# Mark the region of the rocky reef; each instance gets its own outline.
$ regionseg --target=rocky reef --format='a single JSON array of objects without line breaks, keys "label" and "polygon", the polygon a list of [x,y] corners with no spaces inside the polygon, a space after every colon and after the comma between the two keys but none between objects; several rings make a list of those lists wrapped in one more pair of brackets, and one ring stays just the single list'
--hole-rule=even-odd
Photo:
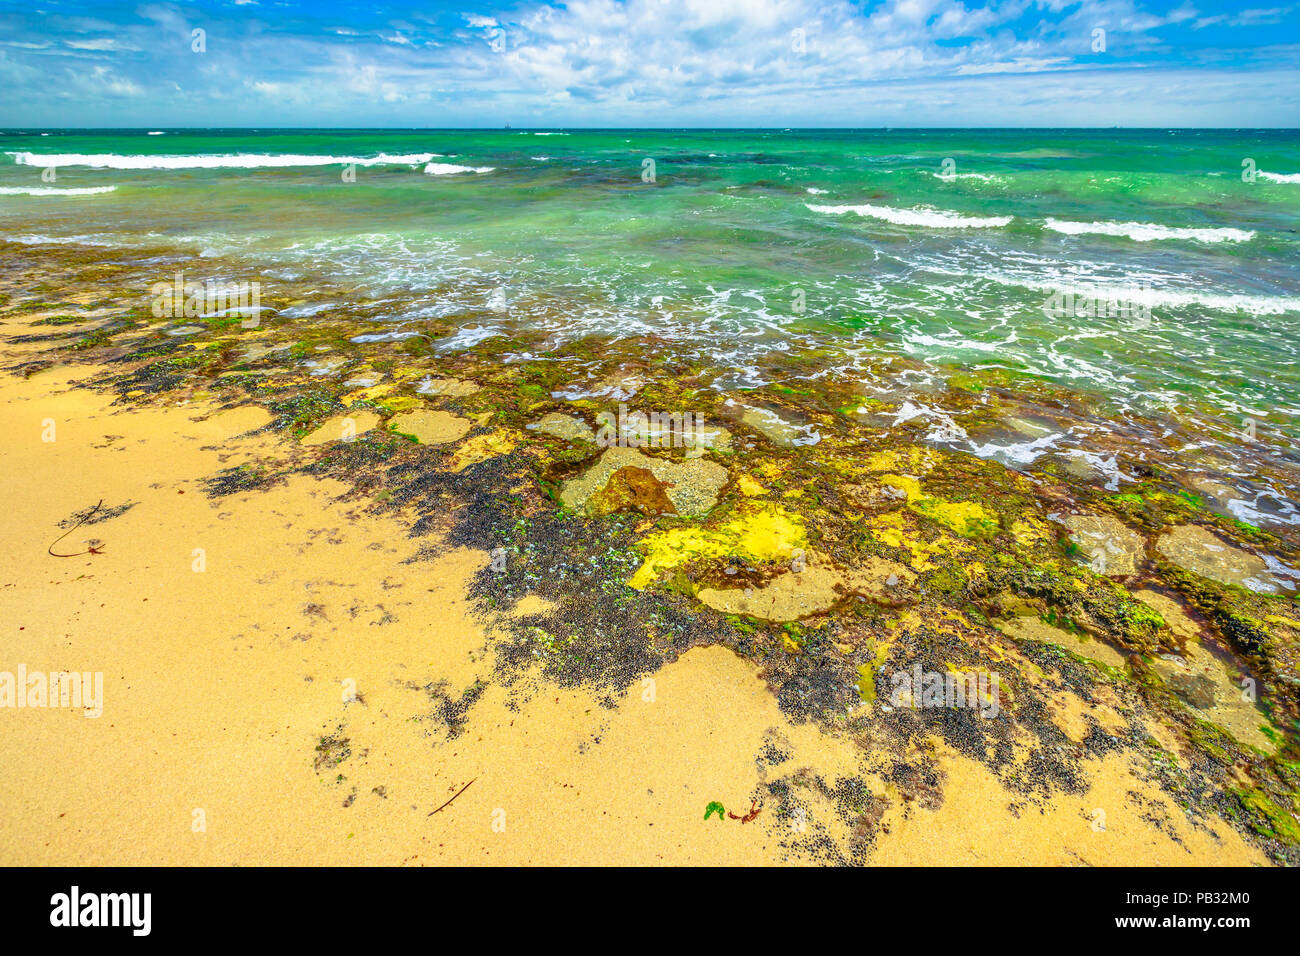
[{"label": "rocky reef", "polygon": [[[854,776],[772,775],[756,798],[781,817],[796,814],[800,794],[817,790],[836,806],[850,839],[792,830],[786,840],[817,843],[817,855],[835,863],[869,860],[882,803],[935,804],[944,788],[931,741],[988,765],[1014,799],[1030,804],[1057,791],[1084,792],[1092,761],[1122,752],[1193,821],[1222,816],[1279,863],[1300,863],[1300,533],[1285,522],[1248,523],[1228,503],[1244,470],[1256,485],[1294,489],[1300,470],[1287,450],[1217,471],[1211,456],[1183,453],[1167,422],[1130,418],[1083,452],[1049,450],[1026,461],[958,446],[906,408],[911,398],[876,388],[864,395],[859,374],[824,374],[818,354],[774,354],[758,388],[723,388],[726,370],[690,361],[689,350],[635,337],[546,339],[512,328],[461,349],[446,345],[458,330],[501,318],[469,315],[402,326],[417,334],[375,339],[376,315],[341,308],[293,318],[313,283],[271,294],[256,325],[237,315],[157,320],[143,294],[158,271],[187,264],[104,250],[0,246],[6,254],[0,308],[24,357],[8,374],[82,362],[125,404],[202,399],[229,406],[257,403],[276,416],[269,428],[301,448],[290,464],[213,475],[211,496],[268,486],[293,471],[344,479],[356,500],[410,517],[411,534],[489,554],[473,588],[482,613],[498,619],[497,678],[506,685],[537,678],[619,691],[695,646],[719,644],[756,663],[786,714],[859,742],[863,772],[888,783],[874,790]],[[872,382],[904,381],[925,371],[930,404],[979,448],[1004,449],[1109,413],[1101,397],[1070,393],[1002,368],[933,371],[884,358]],[[924,702],[898,675],[996,675],[996,707]],[[511,614],[526,596],[547,597],[546,608]],[[1182,437],[1197,427],[1191,416],[1172,428]]]}]

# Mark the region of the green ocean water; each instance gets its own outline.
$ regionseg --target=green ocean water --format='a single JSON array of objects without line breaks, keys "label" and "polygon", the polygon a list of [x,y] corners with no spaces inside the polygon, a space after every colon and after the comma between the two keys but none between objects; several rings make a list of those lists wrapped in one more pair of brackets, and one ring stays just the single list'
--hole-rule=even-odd
[{"label": "green ocean water", "polygon": [[[263,281],[318,279],[319,301],[300,310],[302,320],[344,298],[371,303],[377,333],[415,329],[433,317],[465,326],[447,348],[461,348],[513,326],[548,332],[555,343],[595,333],[655,337],[665,349],[723,368],[722,387],[746,388],[769,381],[772,354],[816,353],[818,360],[800,376],[850,375],[884,355],[907,356],[937,370],[1005,368],[1106,397],[1117,421],[1130,414],[1191,416],[1220,434],[1250,416],[1266,423],[1290,456],[1300,422],[1300,132],[1240,130],[207,130],[110,131],[8,130],[0,134],[0,239],[191,249],[212,260],[214,275]],[[943,433],[943,416],[921,389],[911,407]],[[898,386],[864,379],[864,392]]]}]

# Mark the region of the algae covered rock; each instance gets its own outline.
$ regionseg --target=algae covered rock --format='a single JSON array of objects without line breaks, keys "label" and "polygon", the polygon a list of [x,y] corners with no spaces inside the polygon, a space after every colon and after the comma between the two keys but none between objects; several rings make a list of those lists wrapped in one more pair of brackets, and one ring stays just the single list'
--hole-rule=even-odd
[{"label": "algae covered rock", "polygon": [[644,562],[627,582],[633,588],[642,589],[654,582],[662,573],[676,569],[695,561],[723,561],[733,558],[756,565],[788,564],[807,547],[806,529],[803,518],[769,502],[745,501],[733,514],[707,527],[689,527],[673,528],[652,533],[637,546],[645,556]]},{"label": "algae covered rock", "polygon": [[801,425],[788,421],[769,409],[762,408],[746,407],[741,416],[741,421],[770,440],[779,447],[790,448],[815,444],[820,441],[822,436],[816,428],[810,425]]},{"label": "algae covered rock", "polygon": [[888,602],[896,600],[904,587],[913,583],[917,577],[903,565],[880,558],[870,558],[858,567],[846,570],[838,569],[818,557],[804,566],[799,563],[761,588],[703,588],[696,595],[701,602],[724,613],[741,614],[766,620],[784,622],[827,611],[846,597],[857,594]]},{"label": "algae covered rock", "polygon": [[1037,616],[1026,615],[995,623],[996,627],[1004,633],[1019,640],[1031,640],[1055,645],[1088,660],[1121,670],[1126,666],[1126,657],[1110,645],[1082,633],[1068,631],[1048,623]]},{"label": "algae covered rock", "polygon": [[449,464],[452,473],[458,473],[470,466],[494,457],[507,454],[516,447],[518,440],[515,433],[502,429],[490,433],[478,435],[469,439],[457,448]]},{"label": "algae covered rock", "polygon": [[349,440],[353,437],[373,429],[381,420],[374,412],[363,410],[348,414],[335,416],[329,419],[301,439],[303,445],[318,445],[337,440]]},{"label": "algae covered rock", "polygon": [[649,469],[635,466],[626,466],[614,472],[603,489],[592,496],[588,504],[588,509],[592,514],[600,516],[631,511],[639,512],[648,516],[676,513],[676,508],[665,492],[669,483],[659,481]]},{"label": "algae covered rock", "polygon": [[894,489],[895,494],[906,499],[908,509],[921,516],[946,527],[964,537],[984,537],[996,534],[1000,527],[997,514],[975,501],[951,501],[929,495],[924,492],[918,479],[909,475],[888,474],[881,476],[881,483],[888,488]]},{"label": "algae covered rock", "polygon": [[477,383],[470,381],[464,381],[452,378],[438,379],[427,377],[417,386],[416,391],[422,394],[441,396],[456,398],[469,396],[479,391],[480,387]]},{"label": "algae covered rock", "polygon": [[685,516],[700,516],[712,509],[728,476],[727,470],[719,464],[703,459],[695,459],[677,463],[664,459],[649,457],[634,449],[615,447],[607,449],[598,461],[581,476],[565,483],[560,494],[561,501],[568,507],[596,513],[591,504],[592,498],[606,487],[613,475],[621,469],[632,467],[648,470],[656,480],[664,484],[664,491],[678,514]]}]

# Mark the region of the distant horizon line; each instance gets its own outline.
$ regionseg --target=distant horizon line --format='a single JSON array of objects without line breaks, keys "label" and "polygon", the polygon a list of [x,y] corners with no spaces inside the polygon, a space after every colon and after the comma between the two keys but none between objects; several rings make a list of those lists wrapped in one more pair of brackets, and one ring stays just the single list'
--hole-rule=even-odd
[{"label": "distant horizon line", "polygon": [[522,132],[545,131],[590,132],[745,131],[784,132],[827,131],[964,131],[968,130],[1049,131],[1235,131],[1239,132],[1270,131],[1300,132],[1300,126],[1269,126],[1247,127],[1217,126],[1176,126],[1172,127],[1115,125],[1111,126],[911,126],[906,125],[777,127],[773,126],[507,126],[319,126],[301,125],[279,126],[169,126],[157,124],[134,126],[64,126],[54,127],[28,126],[0,126],[0,134],[34,132],[130,132],[154,130],[188,132],[230,131],[253,132],[287,130],[392,132]]}]

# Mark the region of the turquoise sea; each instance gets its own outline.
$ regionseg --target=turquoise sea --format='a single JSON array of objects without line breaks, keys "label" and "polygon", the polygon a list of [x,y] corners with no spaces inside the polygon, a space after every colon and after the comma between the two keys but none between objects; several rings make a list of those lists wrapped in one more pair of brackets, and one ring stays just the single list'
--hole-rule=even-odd
[{"label": "turquoise sea", "polygon": [[[1273,458],[1293,464],[1300,423],[1300,132],[1293,130],[50,130],[0,132],[0,239],[25,243],[185,249],[211,260],[214,276],[311,284],[314,299],[297,310],[301,320],[345,302],[383,331],[415,330],[432,318],[461,327],[445,347],[464,348],[514,327],[546,332],[552,345],[594,334],[654,338],[660,348],[719,369],[714,387],[740,390],[788,378],[861,375],[863,395],[909,393],[900,413],[932,423],[932,440],[991,452],[950,427],[928,386],[957,371],[1004,368],[1101,398],[1108,428],[1132,418],[1176,420],[1231,448],[1246,422]],[[1045,435],[992,449],[1013,465],[1079,435]],[[882,355],[917,360],[903,380],[883,381],[877,371]],[[1266,510],[1291,522],[1295,506],[1277,494]],[[817,356],[782,374],[773,356]]]}]

